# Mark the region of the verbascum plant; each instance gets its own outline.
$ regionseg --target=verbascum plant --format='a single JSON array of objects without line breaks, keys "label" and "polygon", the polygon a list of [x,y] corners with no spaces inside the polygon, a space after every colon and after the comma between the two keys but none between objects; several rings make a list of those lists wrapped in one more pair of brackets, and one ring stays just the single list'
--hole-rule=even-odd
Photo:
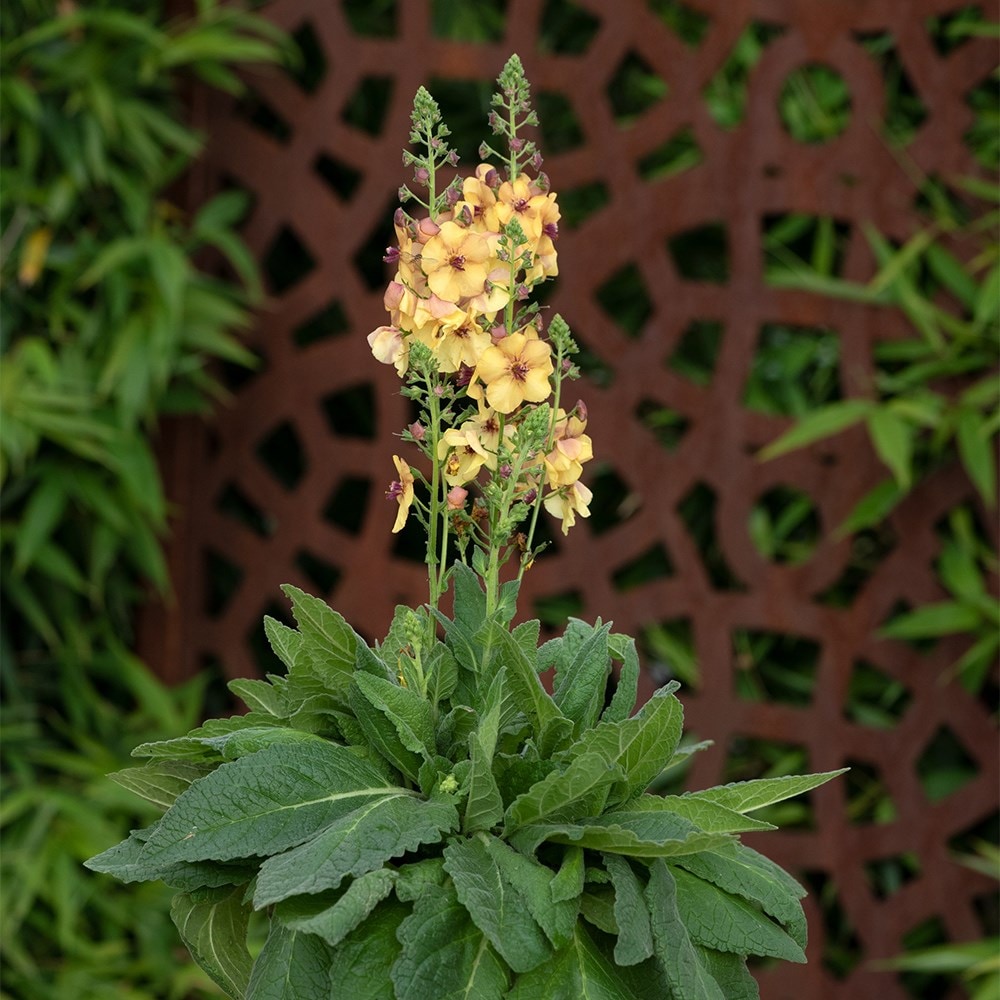
[{"label": "verbascum plant", "polygon": [[[386,639],[370,648],[341,616],[315,597],[286,586],[298,628],[266,619],[267,635],[287,672],[230,684],[249,713],[208,723],[184,737],[137,747],[142,763],[117,779],[168,808],[160,820],[87,863],[125,881],[160,879],[177,889],[172,915],[195,960],[233,997],[374,1000],[552,1000],[657,998],[738,1000],[759,995],[745,962],[749,955],[803,962],[806,937],[800,886],[776,864],[738,842],[740,833],[774,828],[750,815],[762,807],[816,787],[840,772],[749,781],[681,795],[650,795],[648,785],[698,747],[680,749],[683,710],[671,682],[635,711],[640,667],[634,640],[605,624],[571,620],[562,636],[540,644],[537,620],[513,626],[519,580],[538,553],[534,532],[542,506],[568,529],[589,511],[581,467],[593,456],[584,404],[564,405],[562,385],[576,376],[570,328],[556,315],[546,325],[530,291],[557,271],[558,205],[523,128],[535,124],[521,62],[512,56],[500,76],[490,122],[502,153],[484,143],[476,172],[441,186],[438,171],[458,163],[436,104],[424,89],[416,96],[408,162],[421,195],[402,187],[402,201],[422,209],[395,215],[398,243],[385,256],[398,269],[385,295],[390,322],[368,338],[377,359],[395,366],[419,415],[402,437],[420,456],[415,464],[394,455],[395,532],[413,515],[426,527],[430,598],[424,607],[398,607]],[[247,949],[247,929],[255,913],[268,922],[267,940],[254,960]],[[438,605],[450,589],[451,617]],[[551,695],[539,677],[552,669]]]}]

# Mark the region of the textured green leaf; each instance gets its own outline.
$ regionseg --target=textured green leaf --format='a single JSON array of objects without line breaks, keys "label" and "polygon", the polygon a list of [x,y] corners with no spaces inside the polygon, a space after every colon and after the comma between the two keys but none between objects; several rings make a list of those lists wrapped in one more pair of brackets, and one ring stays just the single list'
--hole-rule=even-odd
[{"label": "textured green leaf", "polygon": [[799,901],[805,896],[805,890],[786,872],[775,863],[742,844],[736,844],[719,851],[706,851],[676,859],[676,865],[730,893],[755,903],[780,923],[801,948],[805,949],[807,929],[804,914]]},{"label": "textured green leaf", "polygon": [[680,795],[661,796],[651,795],[644,795],[639,798],[629,801],[627,808],[631,811],[670,811],[687,819],[703,831],[714,833],[736,833],[775,830],[774,825],[746,816],[741,813],[709,800]]},{"label": "textured green leaf", "polygon": [[588,753],[574,759],[564,771],[554,771],[515,799],[508,808],[505,819],[507,831],[545,820],[551,822],[597,814],[601,812],[612,784],[623,777],[622,770],[600,754]]},{"label": "textured green leaf", "polygon": [[200,967],[231,997],[242,1000],[248,985],[252,962],[246,943],[247,927],[250,907],[243,903],[244,891],[241,887],[176,894],[171,903],[171,916],[186,947]]},{"label": "textured green leaf", "polygon": [[611,666],[608,650],[608,637],[610,625],[595,627],[573,619],[570,623],[564,641],[562,660],[557,666],[553,682],[553,699],[563,716],[574,721],[576,731],[592,728],[604,703],[605,691]]},{"label": "textured green leaf", "polygon": [[148,762],[140,767],[127,768],[108,775],[112,780],[145,799],[165,809],[174,803],[177,797],[190,786],[192,782],[204,776],[215,768],[213,764],[191,762],[182,760],[161,760]]},{"label": "textured green leaf", "polygon": [[576,896],[563,900],[556,900],[551,889],[556,876],[552,870],[515,850],[499,839],[491,836],[486,845],[488,853],[497,866],[504,882],[523,898],[528,910],[555,948],[562,948],[570,939],[577,919],[579,907]]},{"label": "textured green leaf", "polygon": [[731,783],[691,793],[685,793],[685,798],[700,799],[714,802],[740,813],[750,812],[813,789],[844,773],[848,769],[844,769],[808,775],[793,775]]},{"label": "textured green leaf", "polygon": [[655,815],[655,823],[650,821],[652,814],[610,814],[573,823],[553,823],[531,824],[516,831],[510,838],[512,844],[524,853],[531,853],[544,841],[548,840],[563,844],[637,857],[672,857],[720,847],[732,842],[732,838],[726,835],[704,833],[682,818],[669,813]]},{"label": "textured green leaf", "polygon": [[617,969],[598,949],[584,926],[577,923],[572,941],[551,959],[528,974],[518,976],[516,983],[506,1000],[630,1000],[643,999],[627,987]]},{"label": "textured green leaf", "polygon": [[402,922],[409,914],[410,908],[390,898],[378,905],[372,915],[353,931],[334,949],[330,967],[330,1000],[336,997],[345,997],[351,1000],[397,1000],[389,971],[401,952],[397,932]]},{"label": "textured green leaf", "polygon": [[525,897],[502,874],[499,866],[487,847],[489,836],[481,833],[478,837],[452,842],[444,849],[445,869],[451,877],[458,897],[476,925],[486,936],[493,947],[515,972],[526,972],[550,957],[552,951],[545,933],[530,912]]},{"label": "textured green leaf", "polygon": [[612,886],[597,886],[583,893],[580,900],[580,908],[581,916],[607,934],[617,936],[619,930],[614,912],[615,893]]},{"label": "textured green leaf", "polygon": [[451,650],[441,642],[437,642],[426,658],[425,667],[428,680],[428,697],[431,702],[435,706],[451,696],[457,685],[459,668],[455,657]]},{"label": "textured green leaf", "polygon": [[601,716],[601,721],[609,723],[623,722],[629,717],[634,709],[637,696],[640,667],[635,641],[631,636],[619,634],[609,635],[609,650],[614,657],[622,662],[614,692],[610,703]]},{"label": "textured green leaf", "polygon": [[275,745],[222,766],[195,783],[177,799],[153,831],[142,852],[141,862],[157,867],[172,861],[218,860],[275,854],[308,840],[341,817],[372,800],[401,790],[386,786],[382,773],[346,748],[318,742],[305,745]]},{"label": "textured green leaf", "polygon": [[268,713],[279,719],[287,718],[287,712],[283,690],[266,680],[243,678],[231,680],[227,685],[228,689],[243,701],[250,709]]},{"label": "textured green leaf", "polygon": [[414,691],[366,673],[360,672],[354,676],[354,682],[367,700],[391,721],[404,747],[409,751],[423,755],[425,759],[434,756],[436,748],[432,704]]},{"label": "textured green leaf", "polygon": [[550,891],[553,901],[560,902],[575,899],[584,891],[585,877],[584,853],[581,848],[570,847],[564,852],[562,862],[550,886]]},{"label": "textured green leaf", "polygon": [[402,902],[413,902],[429,889],[441,888],[448,877],[444,870],[443,857],[431,857],[404,865],[397,869],[396,878],[396,895]]},{"label": "textured green leaf", "polygon": [[543,687],[534,669],[534,658],[529,658],[522,647],[504,627],[496,622],[489,622],[480,630],[484,642],[489,642],[494,649],[497,662],[506,667],[507,681],[518,706],[528,717],[536,733],[540,735],[545,727],[562,714]]},{"label": "textured green leaf", "polygon": [[341,615],[334,611],[323,601],[306,593],[291,585],[285,584],[282,589],[292,602],[292,611],[302,636],[302,644],[296,655],[295,669],[307,669],[333,687],[346,683],[354,671],[356,646],[360,643],[357,635]]},{"label": "textured green leaf", "polygon": [[638,964],[653,955],[654,945],[650,915],[643,896],[644,887],[626,859],[614,854],[605,854],[604,859],[605,866],[611,878],[615,893],[614,913],[619,935],[614,950],[614,958],[617,965],[626,966]]},{"label": "textured green leaf", "polygon": [[453,571],[454,617],[452,621],[439,614],[439,619],[444,624],[446,640],[461,665],[471,671],[476,671],[481,657],[482,648],[476,636],[486,618],[486,597],[474,572],[462,563],[456,563]]},{"label": "textured green leaf", "polygon": [[602,722],[587,732],[567,750],[565,756],[571,759],[584,755],[599,754],[611,764],[619,766],[624,773],[624,784],[612,794],[611,802],[622,801],[642,792],[660,772],[673,755],[681,736],[683,725],[683,708],[674,693],[679,685],[672,682],[654,693],[637,715],[621,722]]},{"label": "textured green leaf", "polygon": [[650,868],[650,878],[644,894],[651,925],[656,955],[675,996],[693,1000],[727,1000],[720,987],[701,962],[678,907],[678,894],[675,880],[667,864],[658,859]]},{"label": "textured green leaf", "polygon": [[760,994],[758,984],[747,968],[746,960],[740,955],[716,951],[696,945],[695,950],[702,965],[717,983],[725,1000],[759,1000]]},{"label": "textured green leaf", "polygon": [[394,789],[338,818],[306,842],[265,862],[259,871],[254,896],[254,906],[258,909],[294,895],[311,894],[337,888],[346,876],[359,876],[380,867],[389,859],[417,849],[421,844],[438,842],[444,833],[457,828],[459,816],[454,806],[446,802],[420,800],[404,789]]},{"label": "textured green leaf", "polygon": [[287,626],[270,616],[265,616],[264,621],[265,634],[273,652],[290,671],[295,667],[296,659],[302,647],[303,637],[300,632]]},{"label": "textured green leaf", "polygon": [[329,1000],[331,993],[330,972],[331,950],[318,936],[289,929],[273,920],[267,940],[253,967],[244,1000]]},{"label": "textured green leaf", "polygon": [[[418,782],[419,771],[424,761],[424,756],[409,750],[403,745],[396,727],[388,716],[373,705],[364,695],[356,683],[349,688],[349,702],[355,718],[362,730],[367,744],[378,753],[395,768],[413,782]],[[357,672],[355,678],[362,676],[362,672]]]},{"label": "textured green leaf", "polygon": [[332,947],[336,946],[349,934],[364,922],[380,902],[390,894],[395,883],[396,872],[387,868],[379,868],[354,879],[344,892],[332,904],[324,897],[297,897],[283,901],[277,905],[274,916],[290,929],[316,934]]},{"label": "textured green leaf", "polygon": [[397,935],[403,950],[390,971],[398,1000],[503,1000],[509,984],[507,968],[452,890],[430,889],[415,901],[412,913],[401,923]]},{"label": "textured green leaf", "polygon": [[463,831],[467,833],[479,830],[488,830],[502,822],[504,815],[504,804],[492,771],[492,758],[483,747],[483,740],[480,733],[474,731],[469,738],[471,759],[468,781],[468,792],[463,823]]},{"label": "textured green leaf", "polygon": [[693,941],[708,948],[743,955],[757,955],[804,963],[806,959],[802,948],[775,923],[754,906],[679,868],[674,868],[672,872],[677,888],[676,896],[678,913]]}]

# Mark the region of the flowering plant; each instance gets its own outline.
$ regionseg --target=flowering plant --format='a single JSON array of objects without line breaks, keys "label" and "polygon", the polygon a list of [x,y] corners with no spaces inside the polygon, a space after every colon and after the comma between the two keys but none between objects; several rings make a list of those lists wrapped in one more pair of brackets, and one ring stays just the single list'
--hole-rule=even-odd
[{"label": "flowering plant", "polygon": [[[534,536],[541,505],[568,527],[587,514],[588,492],[579,477],[592,452],[585,405],[563,406],[562,383],[575,376],[571,331],[558,316],[544,325],[530,289],[556,273],[557,202],[521,129],[534,123],[521,63],[513,56],[500,76],[490,124],[507,145],[502,155],[484,143],[480,156],[500,159],[438,190],[438,168],[457,161],[435,102],[422,88],[415,101],[411,139],[423,149],[404,155],[425,195],[401,188],[402,200],[423,206],[420,216],[396,213],[397,246],[386,253],[397,270],[385,296],[391,321],[368,338],[376,358],[395,367],[419,413],[402,437],[423,456],[423,468],[395,456],[396,532],[412,514],[426,526],[430,601],[419,609],[399,607],[384,642],[370,647],[324,602],[288,586],[297,629],[266,619],[267,634],[287,673],[230,684],[251,710],[230,719],[213,720],[184,737],[137,747],[145,763],[116,774],[117,781],[167,808],[161,820],[87,863],[127,881],[161,879],[178,890],[172,913],[185,945],[232,998],[312,1000],[340,996],[381,1000],[549,1000],[658,998],[736,1000],[758,996],[745,962],[748,954],[804,962],[803,890],[780,867],[738,842],[740,832],[774,829],[750,813],[827,781],[834,773],[748,781],[681,795],[650,795],[649,783],[700,747],[681,747],[682,709],[671,682],[635,712],[639,663],[634,641],[605,624],[570,620],[563,635],[540,645],[537,620],[513,626],[519,580],[537,553]],[[245,942],[254,915],[267,916],[267,940],[254,960]],[[502,568],[516,555],[517,569],[501,584]],[[551,695],[539,676],[554,667]],[[438,606],[450,588],[451,617]]]}]

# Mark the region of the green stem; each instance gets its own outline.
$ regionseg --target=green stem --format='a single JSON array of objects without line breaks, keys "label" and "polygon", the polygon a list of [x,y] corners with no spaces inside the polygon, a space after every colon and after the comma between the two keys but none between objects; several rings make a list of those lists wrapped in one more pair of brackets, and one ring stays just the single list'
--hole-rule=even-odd
[{"label": "green stem", "polygon": [[427,553],[429,593],[429,604],[432,609],[437,610],[440,593],[439,583],[435,569],[437,554],[438,517],[440,504],[441,484],[441,472],[437,454],[440,437],[440,401],[434,390],[434,380],[429,374],[426,378],[431,427],[429,429],[432,476],[430,490],[430,507],[428,519],[428,536]]}]

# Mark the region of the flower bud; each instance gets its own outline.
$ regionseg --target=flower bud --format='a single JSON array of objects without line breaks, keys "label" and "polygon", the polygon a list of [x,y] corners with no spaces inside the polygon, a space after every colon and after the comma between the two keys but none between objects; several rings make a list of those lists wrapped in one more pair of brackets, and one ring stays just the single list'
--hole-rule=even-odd
[{"label": "flower bud", "polygon": [[512,466],[508,463],[504,463],[499,467],[498,471],[502,479],[509,479],[512,473]]},{"label": "flower bud", "polygon": [[524,140],[515,136],[510,138],[509,143],[510,148],[515,152],[518,152],[524,148]]},{"label": "flower bud", "polygon": [[422,166],[415,169],[413,178],[415,182],[425,187],[430,177],[430,171],[425,167]]},{"label": "flower bud", "polygon": [[415,441],[419,442],[424,440],[426,435],[426,430],[419,420],[408,425],[407,429]]},{"label": "flower bud", "polygon": [[450,510],[460,510],[464,508],[465,502],[468,495],[468,491],[460,486],[455,486],[447,493],[447,508]]},{"label": "flower bud", "polygon": [[386,248],[385,253],[383,257],[383,261],[388,264],[392,265],[397,263],[400,257],[400,251],[398,247],[390,246]]},{"label": "flower bud", "polygon": [[588,419],[588,411],[587,406],[582,399],[578,399],[575,405],[575,410],[578,417],[582,422],[586,423]]}]

